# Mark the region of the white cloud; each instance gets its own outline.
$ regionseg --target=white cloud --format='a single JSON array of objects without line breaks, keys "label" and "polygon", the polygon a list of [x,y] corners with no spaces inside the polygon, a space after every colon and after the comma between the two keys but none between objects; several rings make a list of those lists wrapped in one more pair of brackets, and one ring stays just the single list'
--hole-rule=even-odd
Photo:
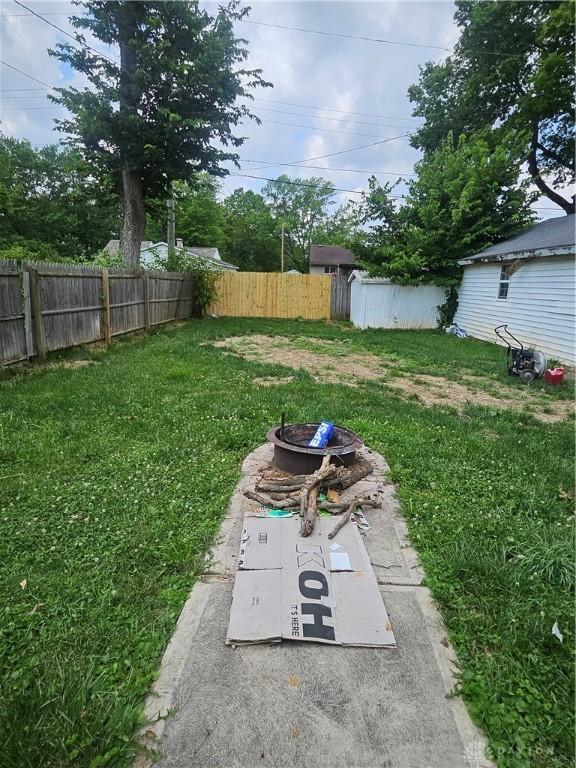
[{"label": "white cloud", "polygon": [[[243,125],[241,133],[249,138],[239,152],[242,159],[289,162],[345,150],[377,140],[354,133],[384,137],[397,136],[415,126],[407,93],[408,86],[418,80],[419,66],[429,60],[440,61],[446,54],[431,48],[408,47],[302,33],[251,24],[238,24],[238,35],[248,39],[249,57],[247,66],[262,68],[264,78],[273,82],[274,89],[259,90],[251,107],[265,121],[259,126],[251,121]],[[249,19],[275,24],[436,45],[452,48],[459,33],[453,21],[453,3],[433,0],[412,2],[406,0],[323,2],[264,2],[255,0]],[[20,16],[26,11],[9,0],[2,1],[1,59],[54,87],[64,83],[64,74],[59,62],[46,52],[67,37],[33,16]],[[264,164],[241,162],[251,175],[273,177],[283,172],[301,178],[323,175],[338,187],[353,190],[366,188],[368,172],[344,173],[330,168],[409,173],[420,154],[402,139],[316,161],[329,170],[283,167],[257,169]],[[2,132],[30,140],[35,146],[59,141],[62,135],[53,130],[53,117],[65,115],[47,100],[45,91],[10,91],[5,89],[42,88],[39,84],[4,66],[0,67]],[[68,1],[36,0],[32,7],[40,13],[60,13],[74,10]],[[225,181],[228,190],[240,185],[258,190],[264,181],[234,177]],[[556,215],[553,204],[544,198],[538,202],[540,216]],[[66,16],[46,17],[66,31],[73,31]],[[88,43],[114,57],[118,53],[89,38]],[[77,73],[67,82],[82,87],[87,80]],[[268,112],[263,108],[281,109],[289,114]],[[381,175],[380,182],[395,180],[393,176]],[[322,108],[321,114],[331,120],[318,118],[316,108]],[[214,13],[216,2],[204,5]],[[395,191],[404,193],[404,182]],[[341,193],[342,202],[351,196]],[[329,131],[347,131],[351,135]]]}]

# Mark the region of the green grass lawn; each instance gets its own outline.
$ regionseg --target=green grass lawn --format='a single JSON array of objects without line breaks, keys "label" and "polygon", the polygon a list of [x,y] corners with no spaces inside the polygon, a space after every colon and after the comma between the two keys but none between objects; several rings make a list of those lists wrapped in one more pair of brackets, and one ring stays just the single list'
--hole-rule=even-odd
[{"label": "green grass lawn", "polygon": [[[532,414],[467,405],[461,413],[448,407],[427,407],[396,395],[374,380],[353,388],[314,382],[305,372],[239,359],[203,342],[244,333],[264,333],[340,341],[343,347],[399,359],[415,375],[437,373],[457,381],[462,369],[514,390],[523,385],[506,377],[503,350],[472,340],[462,341],[438,332],[359,332],[340,324],[228,319],[197,321],[153,336],[115,343],[109,351],[77,351],[63,360],[92,359],[96,364],[76,368],[48,367],[4,374],[0,387],[0,581],[3,616],[0,628],[0,766],[14,768],[127,766],[134,752],[133,737],[145,697],[189,589],[202,568],[203,556],[217,530],[246,454],[263,442],[266,431],[285,409],[289,420],[307,421],[330,417],[360,433],[367,444],[387,457],[409,527],[461,662],[459,688],[476,722],[485,729],[500,766],[508,768],[556,768],[573,765],[572,649],[573,645],[573,429],[571,423],[542,424]],[[295,375],[294,381],[275,387],[255,387],[254,377]],[[571,398],[570,384],[555,390],[538,383],[543,399]],[[565,638],[562,644],[550,631],[556,621]]]}]

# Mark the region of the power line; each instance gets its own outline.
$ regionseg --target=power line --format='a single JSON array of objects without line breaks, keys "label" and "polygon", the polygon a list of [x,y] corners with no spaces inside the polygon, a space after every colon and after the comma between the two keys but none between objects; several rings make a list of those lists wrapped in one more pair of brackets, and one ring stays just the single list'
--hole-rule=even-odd
[{"label": "power line", "polygon": [[309,109],[357,115],[367,117],[373,117],[386,119],[409,120],[417,120],[420,118],[410,117],[404,117],[378,114],[374,113],[366,113],[348,110],[344,110],[316,105],[310,105],[279,100],[253,96],[252,99],[256,101],[260,101]]},{"label": "power line", "polygon": [[[243,23],[286,30],[295,31],[324,36],[357,40],[392,45],[434,49],[449,53],[453,52],[451,49],[433,44],[426,44],[409,41],[399,41],[358,35],[354,35],[310,29],[244,19],[238,20]],[[477,50],[471,50],[467,53],[474,54],[496,56],[504,58],[524,58],[519,54],[513,54],[495,51]]]},{"label": "power line", "polygon": [[433,44],[425,44],[406,41],[399,41],[340,33],[289,26],[244,19],[239,20],[243,23],[286,30],[295,31],[324,36],[358,40],[393,45],[435,49],[445,52],[451,53],[451,49]]},{"label": "power line", "polygon": [[[303,159],[303,160],[290,163],[291,166],[299,166],[303,163],[311,162],[317,160],[339,155],[383,144],[395,140],[407,137],[411,135],[409,132],[398,136],[384,139],[366,144],[335,152]],[[265,166],[263,166],[257,170],[263,170],[267,168],[272,168],[277,167],[277,165],[272,164]],[[288,164],[279,164],[283,166]]]},{"label": "power line", "polygon": [[111,58],[105,54],[100,52],[81,39],[78,35],[74,35],[65,30],[31,9],[18,0],[12,0],[18,5],[28,11],[29,13],[43,21],[50,26],[70,38],[77,44],[95,53],[99,56],[115,64],[118,63],[118,59]]},{"label": "power line", "polygon": [[[356,173],[361,173],[377,175],[387,175],[399,177],[412,177],[416,175],[412,173],[398,172],[388,172],[376,170],[340,168],[312,165],[304,165],[298,164],[297,167],[304,168],[308,168],[318,170],[343,172]],[[268,164],[270,161],[244,159],[240,162],[259,163],[264,163]],[[264,167],[285,167],[293,166],[293,163],[277,163],[275,166],[268,165]],[[259,168],[255,168],[254,170],[259,170]]]},{"label": "power line", "polygon": [[32,110],[50,110],[67,109],[63,106],[55,105],[56,106],[36,107],[26,107],[28,106],[20,107],[14,107],[2,108],[2,112],[11,111],[19,111],[26,112]]},{"label": "power line", "polygon": [[[44,13],[45,16],[71,16],[74,12],[72,9],[68,12],[61,12],[55,13],[57,12]],[[0,18],[21,17],[26,17],[30,14],[16,13],[11,13],[9,14],[0,14]]]},{"label": "power line", "polygon": [[[9,88],[5,89],[0,87],[0,92],[11,92],[34,91],[43,91],[48,89],[46,88]],[[37,98],[35,97],[21,97],[24,98]],[[21,98],[19,97],[8,97],[11,98]]]},{"label": "power line", "polygon": [[7,96],[3,97],[3,98],[11,100],[32,99],[46,99],[48,95],[49,94],[43,94],[45,95],[37,96],[26,96],[22,95],[12,96]]},{"label": "power line", "polygon": [[335,133],[349,135],[353,135],[371,138],[378,138],[377,134],[369,134],[326,128],[319,127],[312,125],[306,125],[290,123],[282,121],[271,120],[266,118],[259,118],[262,123],[308,129],[316,131]]},{"label": "power line", "polygon": [[[308,183],[282,179],[282,180],[248,174],[229,172],[231,176],[260,180],[292,186],[298,186],[310,188],[317,188],[317,185]],[[342,188],[332,187],[332,191],[354,194],[365,195],[364,191],[346,189]],[[533,207],[534,210],[559,210],[561,208],[543,207]],[[393,199],[406,199],[406,195],[390,195],[387,196]]]},{"label": "power line", "polygon": [[300,116],[312,119],[328,120],[329,121],[341,123],[343,121],[360,125],[374,126],[380,128],[384,127],[399,128],[404,127],[392,124],[379,123],[355,120],[355,119],[347,117],[336,117],[305,113],[282,110],[266,107],[251,107],[252,111],[257,112],[269,112],[296,116]]},{"label": "power line", "polygon": [[[229,175],[238,177],[256,179],[271,182],[278,182],[279,184],[283,184],[291,186],[300,186],[310,188],[317,188],[317,184],[311,184],[304,181],[300,182],[289,180],[281,180],[253,175],[231,172],[230,171]],[[331,189],[336,192],[345,192],[347,193],[365,195],[363,191],[332,187]],[[400,199],[405,197],[402,195],[389,195],[391,197]]]},{"label": "power line", "polygon": [[28,74],[8,63],[0,59],[0,64],[6,66],[24,76],[44,86],[50,90],[56,90],[51,86],[35,77]]}]

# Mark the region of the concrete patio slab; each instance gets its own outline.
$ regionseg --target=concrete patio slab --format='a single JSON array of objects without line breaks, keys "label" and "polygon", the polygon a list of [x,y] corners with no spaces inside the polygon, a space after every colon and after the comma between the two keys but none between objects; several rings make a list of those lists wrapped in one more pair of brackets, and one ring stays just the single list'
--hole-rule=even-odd
[{"label": "concrete patio slab", "polygon": [[155,756],[139,756],[136,768],[157,764],[162,768],[399,768],[489,768],[491,764],[484,756],[484,739],[472,723],[461,700],[447,696],[453,688],[454,653],[448,645],[440,618],[422,581],[424,575],[409,541],[392,486],[386,481],[387,467],[382,456],[367,450],[376,471],[362,483],[362,492],[380,492],[382,508],[364,510],[371,527],[364,538],[397,639],[397,649],[348,648],[291,642],[230,648],[225,643],[243,514],[250,506],[240,490],[254,483],[260,469],[271,460],[270,446],[261,446],[243,464],[243,475],[234,495],[203,579],[194,587],[165,654],[153,694],[148,699],[146,713],[151,722],[143,730],[143,742]]}]

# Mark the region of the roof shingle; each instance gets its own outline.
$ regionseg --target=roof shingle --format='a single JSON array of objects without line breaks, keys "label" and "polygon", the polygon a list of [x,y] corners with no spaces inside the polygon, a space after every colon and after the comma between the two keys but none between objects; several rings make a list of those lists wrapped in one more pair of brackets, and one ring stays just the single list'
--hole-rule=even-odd
[{"label": "roof shingle", "polygon": [[354,254],[349,250],[337,245],[312,245],[310,251],[310,266],[329,266],[333,265],[344,266],[354,266],[356,263]]}]

